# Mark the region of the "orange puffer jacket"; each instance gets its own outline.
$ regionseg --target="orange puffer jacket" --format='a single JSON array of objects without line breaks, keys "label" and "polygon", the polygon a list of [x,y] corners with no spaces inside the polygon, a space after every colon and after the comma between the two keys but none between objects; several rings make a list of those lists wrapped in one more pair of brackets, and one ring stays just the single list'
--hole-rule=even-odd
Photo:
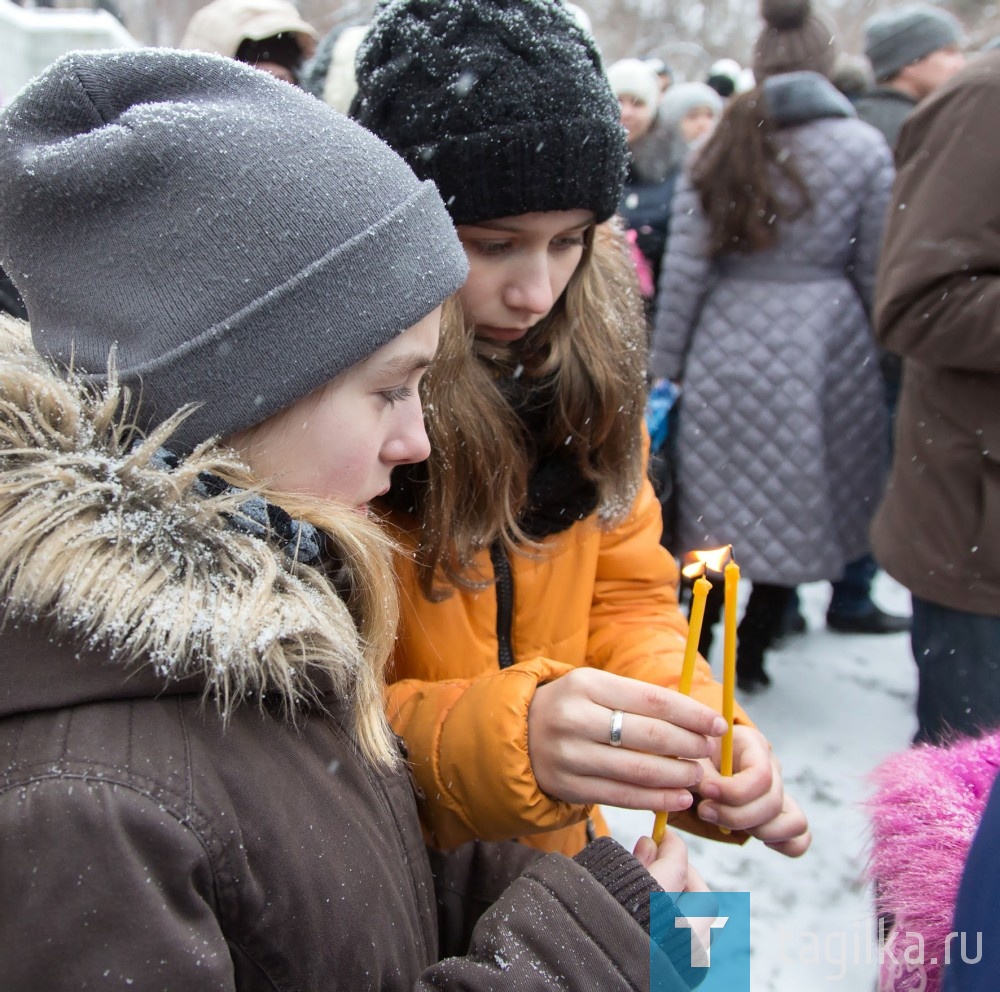
[{"label": "orange puffer jacket", "polygon": [[[544,540],[540,556],[519,555],[509,563],[509,582],[503,580],[503,562],[498,583],[480,591],[458,590],[441,602],[429,602],[420,591],[412,557],[414,538],[401,514],[391,519],[405,551],[397,564],[401,583],[402,622],[388,694],[389,718],[408,746],[419,791],[425,828],[431,845],[447,849],[475,837],[490,840],[518,838],[537,847],[573,855],[587,843],[588,822],[599,835],[609,833],[597,808],[560,802],[542,793],[532,772],[527,745],[527,711],[536,687],[583,665],[669,687],[679,682],[688,627],[677,600],[678,572],[674,558],[659,545],[661,510],[650,483],[644,482],[629,517],[613,530],[600,530],[595,514]],[[705,661],[699,660],[691,695],[719,711],[722,691]],[[690,814],[676,817],[676,824],[697,833],[722,839],[722,835]],[[497,574],[486,551],[478,564],[484,577]],[[501,627],[510,631],[509,646],[498,633],[498,613]],[[513,606],[508,623],[504,618],[504,602]],[[740,710],[736,721],[751,723]]]}]

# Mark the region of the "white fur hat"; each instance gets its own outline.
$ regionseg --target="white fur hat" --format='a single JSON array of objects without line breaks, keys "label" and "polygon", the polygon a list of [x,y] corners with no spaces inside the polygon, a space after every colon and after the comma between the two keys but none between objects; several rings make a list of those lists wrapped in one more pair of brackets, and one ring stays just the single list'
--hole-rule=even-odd
[{"label": "white fur hat", "polygon": [[655,108],[660,96],[659,80],[655,71],[649,64],[634,58],[625,58],[614,63],[607,69],[607,77],[616,96],[629,95],[649,106]]}]

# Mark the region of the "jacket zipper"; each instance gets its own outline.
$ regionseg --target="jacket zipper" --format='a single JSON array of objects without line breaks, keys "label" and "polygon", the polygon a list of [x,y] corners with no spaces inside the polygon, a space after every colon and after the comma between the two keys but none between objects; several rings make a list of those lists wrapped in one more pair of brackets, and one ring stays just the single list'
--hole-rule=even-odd
[{"label": "jacket zipper", "polygon": [[501,670],[515,664],[512,641],[513,606],[514,588],[513,575],[508,557],[501,541],[495,541],[490,547],[490,556],[494,569],[496,583],[498,660]]}]

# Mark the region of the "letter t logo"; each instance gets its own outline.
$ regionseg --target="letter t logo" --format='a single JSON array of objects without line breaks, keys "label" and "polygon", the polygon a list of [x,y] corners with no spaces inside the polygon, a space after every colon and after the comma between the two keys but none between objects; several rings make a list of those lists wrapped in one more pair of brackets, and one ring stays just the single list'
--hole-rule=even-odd
[{"label": "letter t logo", "polygon": [[[697,924],[707,922],[711,930],[724,928],[730,917],[701,917],[691,916],[689,917],[675,917],[674,922],[675,928],[683,928],[690,929],[691,947],[691,967],[702,967],[695,960],[695,954],[698,947],[695,929]],[[704,946],[705,956],[705,967],[709,967],[711,963],[711,941]]]}]

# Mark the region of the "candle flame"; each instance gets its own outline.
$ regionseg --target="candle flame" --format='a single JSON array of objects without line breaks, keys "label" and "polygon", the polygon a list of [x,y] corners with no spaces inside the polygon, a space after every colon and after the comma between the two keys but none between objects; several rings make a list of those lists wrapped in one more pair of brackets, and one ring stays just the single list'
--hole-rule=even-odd
[{"label": "candle flame", "polygon": [[682,570],[683,576],[693,579],[703,575],[706,571],[721,574],[728,563],[733,560],[732,545],[727,545],[719,548],[693,551],[686,556],[690,561]]}]

